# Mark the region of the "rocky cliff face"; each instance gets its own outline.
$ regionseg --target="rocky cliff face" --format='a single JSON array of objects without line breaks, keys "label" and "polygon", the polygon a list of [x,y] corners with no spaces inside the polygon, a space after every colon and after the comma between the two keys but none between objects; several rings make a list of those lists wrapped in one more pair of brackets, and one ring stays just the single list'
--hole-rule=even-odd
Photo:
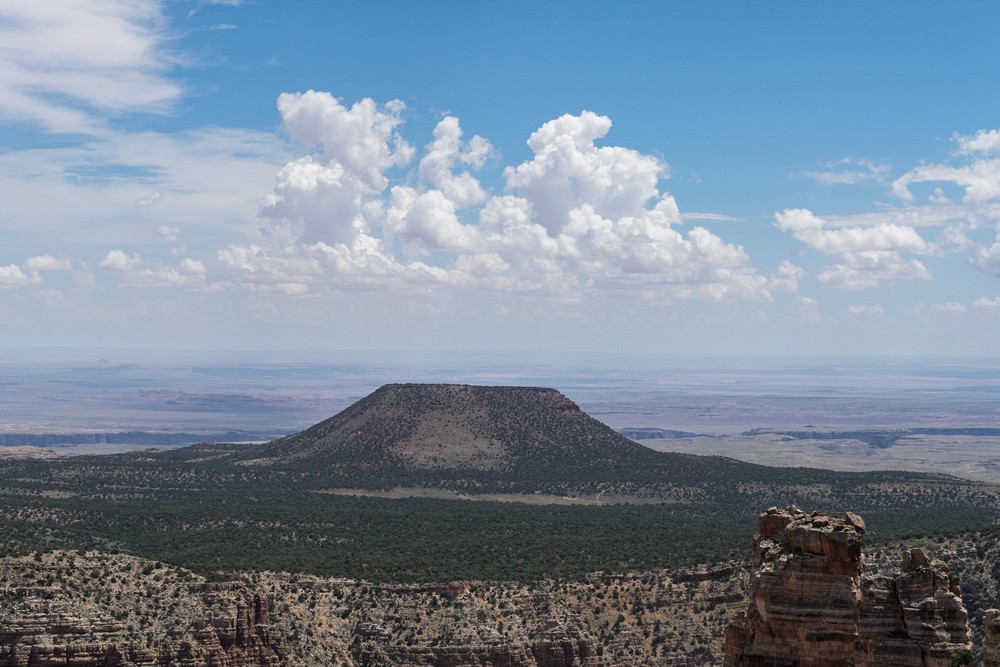
[{"label": "rocky cliff face", "polygon": [[376,647],[358,652],[355,664],[367,666],[406,667],[599,667],[594,641],[590,639],[541,641],[527,643],[471,646],[425,647]]},{"label": "rocky cliff face", "polygon": [[[81,570],[100,584],[91,586],[77,578],[80,569],[60,564],[82,560],[73,555],[49,556],[49,562],[7,562],[3,567],[0,592],[0,667],[87,667],[127,665],[146,666],[183,665],[187,667],[277,667],[288,663],[283,638],[273,636],[269,620],[269,597],[240,584],[171,581],[176,573],[146,562],[145,567],[135,559],[111,557],[111,566],[106,560],[89,562],[93,567]],[[157,600],[146,595],[145,579],[155,580]]]},{"label": "rocky cliff face", "polygon": [[983,621],[983,628],[985,636],[985,646],[984,667],[1000,667],[1000,610],[996,609],[989,609],[984,612]]},{"label": "rocky cliff face", "polygon": [[796,509],[782,510],[773,508],[761,515],[759,533],[755,536],[752,549],[751,599],[747,613],[731,626],[727,636],[725,664],[735,667],[745,665],[808,666],[849,664],[855,650],[861,597],[860,580],[864,565],[861,547],[865,524],[853,515],[840,519],[821,514],[810,515]]},{"label": "rocky cliff face", "polygon": [[530,587],[512,583],[468,582],[463,586],[381,585],[303,577],[284,582],[286,598],[302,601],[283,610],[290,636],[296,636],[294,664],[315,665],[341,664],[359,667],[628,667],[712,665],[721,657],[721,637],[726,621],[744,599],[732,567],[680,573],[659,572],[630,575],[596,574],[580,582],[543,582]]},{"label": "rocky cliff face", "polygon": [[753,542],[749,609],[731,625],[726,638],[724,664],[728,667],[819,667],[851,664],[860,667],[946,667],[971,658],[968,619],[960,597],[958,582],[941,561],[931,561],[917,548],[905,556],[901,573],[862,576],[865,564],[862,546],[865,524],[861,518],[851,513],[842,518],[790,508],[772,508],[760,516],[760,529]]},{"label": "rocky cliff face", "polygon": [[[963,664],[969,657],[968,628],[957,581],[943,565],[911,549],[901,569],[866,567],[861,547],[865,523],[854,514],[841,518],[789,509],[765,512],[754,546],[748,609],[741,579],[742,567],[734,564],[684,571],[593,574],[578,581],[538,582],[530,586],[509,582],[466,582],[435,584],[386,584],[285,573],[246,573],[227,583],[212,583],[191,572],[122,554],[55,552],[29,557],[0,559],[0,667],[93,667],[104,666],[263,667],[294,666],[383,667],[703,667],[722,664],[760,667],[833,665],[923,667]],[[1000,667],[1000,612],[987,613],[987,667]],[[740,621],[730,626],[724,652],[723,639],[730,619],[745,607]]]},{"label": "rocky cliff face", "polygon": [[904,555],[901,572],[890,575],[871,575],[862,578],[861,587],[860,627],[861,645],[855,664],[859,667],[925,665],[929,667],[946,667],[971,658],[972,647],[967,614],[962,602],[958,579],[950,574],[947,566],[942,561],[930,561],[922,549],[914,549]]},{"label": "rocky cliff face", "polygon": [[508,582],[467,582],[432,584],[384,584],[283,573],[246,573],[232,582],[212,583],[188,571],[126,555],[53,551],[33,557],[0,558],[0,667],[95,667],[102,666],[257,667],[299,666],[378,667],[689,667],[719,664],[724,627],[745,598],[733,566],[624,574],[596,573],[579,581],[539,582],[531,586]]},{"label": "rocky cliff face", "polygon": [[65,605],[28,594],[12,606],[0,621],[0,667],[85,667],[102,665],[184,665],[188,667],[276,667],[287,664],[281,642],[272,640],[267,621],[266,607],[259,596],[242,591],[219,589],[211,585],[203,594],[205,617],[193,620],[189,638],[163,642],[155,646],[130,641],[126,636],[126,627],[112,618],[98,616],[84,617],[67,610]]}]

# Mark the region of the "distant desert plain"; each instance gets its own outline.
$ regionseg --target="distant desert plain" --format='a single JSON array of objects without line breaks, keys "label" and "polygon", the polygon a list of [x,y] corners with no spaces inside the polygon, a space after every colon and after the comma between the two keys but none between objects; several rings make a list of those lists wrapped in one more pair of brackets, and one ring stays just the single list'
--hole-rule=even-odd
[{"label": "distant desert plain", "polygon": [[[345,356],[332,361],[245,355],[238,359],[188,353],[152,356],[140,351],[72,352],[33,359],[30,352],[0,365],[0,454],[18,455],[31,445],[57,455],[123,452],[152,446],[170,447],[208,440],[264,441],[295,432],[335,414],[382,384],[394,382],[453,382],[475,384],[544,386],[557,388],[595,418],[628,435],[646,429],[639,442],[655,450],[723,456],[766,465],[816,467],[841,471],[898,470],[945,473],[979,481],[1000,482],[1000,360],[954,358],[885,358],[703,357],[667,356],[654,360],[615,356],[596,358],[535,354],[504,362],[485,355]],[[655,438],[657,428],[670,437]]]}]

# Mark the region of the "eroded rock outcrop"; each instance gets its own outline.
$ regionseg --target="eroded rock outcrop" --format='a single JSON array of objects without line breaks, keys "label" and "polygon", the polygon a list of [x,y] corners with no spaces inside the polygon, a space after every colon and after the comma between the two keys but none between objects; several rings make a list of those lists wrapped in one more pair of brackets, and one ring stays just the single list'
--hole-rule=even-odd
[{"label": "eroded rock outcrop", "polygon": [[747,611],[730,626],[726,639],[724,664],[728,667],[830,667],[841,665],[896,667],[945,667],[972,655],[967,615],[961,599],[957,579],[949,575],[946,564],[928,559],[918,548],[906,554],[901,573],[863,576],[865,563],[862,548],[865,525],[861,518],[851,513],[842,518],[820,513],[807,513],[793,506],[786,509],[771,508],[761,515],[759,531],[753,541],[750,599]]},{"label": "eroded rock outcrop", "polygon": [[[508,617],[501,621],[495,609],[491,610],[477,594],[485,590],[483,584],[469,584],[454,598],[431,597],[434,606],[420,610],[421,623],[409,619],[405,625],[412,631],[419,624],[422,638],[415,637],[399,642],[398,632],[386,623],[390,618],[382,615],[383,622],[362,622],[351,630],[350,652],[353,665],[368,667],[611,667],[643,667],[648,663],[631,657],[624,646],[612,646],[613,642],[598,637],[580,616],[569,612],[552,594],[537,591],[528,595],[518,595],[518,619]],[[422,587],[378,587],[382,598],[388,606],[397,602],[382,596],[392,590],[393,594],[416,592]],[[615,640],[623,639],[627,631],[615,635]],[[509,632],[511,626],[519,626],[515,632]]]},{"label": "eroded rock outcrop", "polygon": [[983,626],[985,637],[985,645],[984,667],[1000,667],[1000,609],[989,609],[984,612],[983,619]]},{"label": "eroded rock outcrop", "polygon": [[593,574],[576,581],[537,582],[529,586],[512,582],[378,583],[277,572],[245,573],[226,582],[210,582],[193,572],[124,554],[61,551],[0,559],[0,667],[12,665],[78,667],[98,666],[249,667],[558,667],[707,667],[721,662],[721,641],[728,620],[745,601],[733,564],[691,570]]},{"label": "eroded rock outcrop", "polygon": [[847,665],[854,654],[859,622],[861,597],[860,580],[864,565],[861,547],[865,527],[863,521],[853,515],[840,519],[821,514],[810,515],[795,508],[784,510],[773,508],[761,515],[759,533],[753,538],[751,600],[747,612],[731,626],[727,636],[725,665],[754,665],[794,666]]},{"label": "eroded rock outcrop", "polygon": [[950,574],[947,566],[942,561],[931,561],[922,549],[914,549],[903,555],[902,572],[891,575],[867,575],[862,578],[861,622],[860,626],[861,646],[855,664],[861,667],[873,666],[902,667],[913,665],[942,666],[961,664],[972,657],[968,616],[962,602],[958,579]]},{"label": "eroded rock outcrop", "polygon": [[259,593],[229,584],[203,584],[191,586],[199,613],[183,631],[177,632],[177,638],[153,644],[137,641],[126,624],[110,616],[90,610],[85,613],[61,598],[59,589],[47,587],[6,588],[0,596],[0,667],[47,667],[152,666],[181,665],[188,667],[279,667],[287,664],[283,640],[272,638],[268,617],[268,599]]},{"label": "eroded rock outcrop", "polygon": [[599,667],[593,641],[585,639],[577,641],[568,640],[562,641],[541,640],[529,643],[484,645],[480,646],[418,647],[378,647],[358,653],[356,664],[369,666],[446,667]]}]

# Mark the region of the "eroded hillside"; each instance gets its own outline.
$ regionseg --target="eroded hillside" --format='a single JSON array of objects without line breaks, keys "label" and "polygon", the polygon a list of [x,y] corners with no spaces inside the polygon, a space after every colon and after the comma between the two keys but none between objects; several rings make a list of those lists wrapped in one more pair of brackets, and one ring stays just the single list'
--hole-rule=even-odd
[{"label": "eroded hillside", "polygon": [[719,654],[722,631],[743,597],[737,572],[732,565],[670,572],[662,570],[638,574],[594,574],[574,582],[543,582],[530,586],[508,583],[474,582],[413,585],[380,585],[351,580],[266,572],[233,576],[225,582],[210,582],[188,571],[133,557],[100,553],[52,552],[31,557],[0,559],[0,661],[13,667],[54,660],[71,667],[93,664],[170,664],[181,659],[190,665],[330,665],[384,667],[427,665],[508,665],[512,667],[552,667],[570,664],[604,667],[658,664],[713,664]]},{"label": "eroded hillside", "polygon": [[[209,666],[338,665],[344,667],[490,666],[525,667],[633,667],[659,665],[722,665],[726,629],[756,594],[746,586],[759,563],[748,562],[746,548],[740,561],[692,568],[658,569],[639,572],[598,572],[571,579],[537,581],[531,584],[473,580],[444,583],[396,584],[282,572],[232,572],[221,581],[163,563],[121,554],[63,551],[0,559],[0,665],[56,664],[74,667],[97,664]],[[866,549],[866,560],[847,544],[824,537],[774,549],[773,559],[800,558],[809,551],[844,555],[843,570],[804,567],[817,585],[803,587],[775,569],[766,588],[774,609],[793,610],[804,637],[821,617],[812,612],[837,610],[838,577],[847,576],[858,589],[856,603],[874,610],[884,590],[901,586],[911,614],[924,614],[928,605],[951,609],[960,585],[966,601],[977,654],[984,652],[981,620],[984,608],[997,604],[994,569],[1000,566],[1000,541],[980,534],[944,540],[918,540]],[[899,614],[880,612],[861,624],[867,646],[891,646],[878,638],[898,643],[906,639],[890,622]],[[919,541],[940,564],[918,559],[901,574],[901,556]],[[838,531],[836,522],[827,515],[805,515],[806,532]],[[787,632],[784,651],[813,650],[813,643],[789,644],[799,631]],[[946,655],[962,657],[965,648],[959,638]],[[774,536],[764,535],[756,543],[772,549]],[[960,617],[951,612],[935,621],[946,624]],[[952,574],[939,576],[945,562]],[[856,640],[844,644],[850,653]]]}]

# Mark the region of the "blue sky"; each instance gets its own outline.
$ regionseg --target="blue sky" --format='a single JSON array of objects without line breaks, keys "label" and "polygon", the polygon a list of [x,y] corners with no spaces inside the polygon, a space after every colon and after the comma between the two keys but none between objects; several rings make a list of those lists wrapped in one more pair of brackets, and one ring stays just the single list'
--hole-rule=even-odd
[{"label": "blue sky", "polygon": [[2,345],[314,351],[444,350],[675,353],[914,354],[995,355],[1000,315],[1000,54],[995,45],[997,3],[570,3],[376,2],[354,3],[151,0],[9,0],[0,7],[0,335]]}]

